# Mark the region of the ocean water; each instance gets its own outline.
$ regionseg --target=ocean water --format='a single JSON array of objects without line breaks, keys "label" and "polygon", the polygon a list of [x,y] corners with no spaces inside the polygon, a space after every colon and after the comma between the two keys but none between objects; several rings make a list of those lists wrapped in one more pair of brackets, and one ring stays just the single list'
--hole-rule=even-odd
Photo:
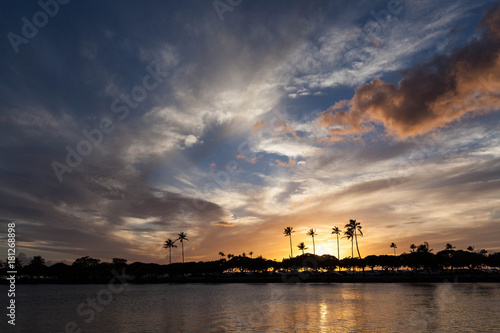
[{"label": "ocean water", "polygon": [[0,332],[104,332],[108,333],[145,332],[375,332],[500,332],[500,284],[444,283],[432,284],[212,284],[196,284],[114,285],[114,291],[107,285],[18,285],[16,296],[16,327],[7,324],[7,289],[5,285],[0,286],[3,313]]}]

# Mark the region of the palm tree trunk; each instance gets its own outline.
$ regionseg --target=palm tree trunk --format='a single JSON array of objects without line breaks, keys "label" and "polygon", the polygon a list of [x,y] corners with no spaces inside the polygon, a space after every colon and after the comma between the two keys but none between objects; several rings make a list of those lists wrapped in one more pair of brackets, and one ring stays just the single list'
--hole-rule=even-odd
[{"label": "palm tree trunk", "polygon": [[356,238],[356,245],[359,258],[360,260],[361,258],[361,257],[358,244],[357,237]]},{"label": "palm tree trunk", "polygon": [[171,264],[171,246],[169,249],[169,258],[170,256],[169,260],[169,264]]},{"label": "palm tree trunk", "polygon": [[351,238],[351,258],[353,258],[353,248],[354,242],[353,244],[354,238]]},{"label": "palm tree trunk", "polygon": [[359,258],[360,260],[361,258],[359,248],[357,238],[356,228],[355,230],[355,237],[357,250]]},{"label": "palm tree trunk", "polygon": [[184,255],[183,242],[181,242],[182,246],[182,261],[184,264]]},{"label": "palm tree trunk", "polygon": [[338,258],[337,258],[339,261],[339,272],[340,270],[340,262],[339,247],[339,236],[337,232],[337,244],[338,254]]},{"label": "palm tree trunk", "polygon": [[[353,240],[354,242],[354,237],[352,237],[351,240],[351,259],[353,259],[353,248],[354,244]],[[354,264],[352,267],[352,271],[354,272]]]},{"label": "palm tree trunk", "polygon": [[313,252],[315,256],[315,245],[314,236],[312,237],[313,243]]},{"label": "palm tree trunk", "polygon": [[291,233],[289,239],[290,237],[290,245],[291,253],[290,257],[292,258],[293,256],[292,244],[291,237]]}]

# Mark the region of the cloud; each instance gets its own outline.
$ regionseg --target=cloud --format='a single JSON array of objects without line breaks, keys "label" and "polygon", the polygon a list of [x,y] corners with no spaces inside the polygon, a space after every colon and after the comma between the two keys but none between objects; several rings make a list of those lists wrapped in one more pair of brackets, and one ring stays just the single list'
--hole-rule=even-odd
[{"label": "cloud", "polygon": [[[304,3],[262,11],[264,4],[231,14],[231,29],[221,24],[208,2],[204,11],[160,2],[145,6],[125,6],[97,11],[99,19],[82,31],[86,18],[76,11],[61,17],[65,34],[54,34],[48,30],[15,58],[4,61],[1,86],[5,115],[0,113],[0,217],[18,222],[21,230],[19,245],[27,250],[29,256],[39,254],[71,258],[86,255],[109,259],[119,255],[131,260],[156,261],[163,257],[162,240],[183,229],[191,238],[189,255],[205,261],[220,251],[258,251],[265,255],[275,255],[283,240],[283,254],[289,252],[287,241],[281,235],[283,225],[319,225],[345,220],[354,211],[368,227],[364,245],[373,242],[376,228],[389,220],[399,228],[409,212],[429,219],[430,232],[456,222],[453,214],[466,216],[460,223],[469,226],[498,214],[498,179],[498,129],[491,124],[468,131],[442,132],[438,141],[423,148],[413,139],[402,142],[377,140],[360,145],[362,135],[384,126],[389,134],[404,137],[450,123],[459,111],[445,119],[442,113],[417,113],[413,125],[409,107],[422,105],[411,96],[411,89],[438,96],[422,107],[439,111],[469,95],[465,108],[475,106],[474,115],[495,101],[498,74],[490,64],[498,38],[498,13],[486,16],[483,24],[487,27],[482,38],[451,54],[446,50],[452,38],[459,37],[462,47],[471,34],[449,34],[451,28],[476,15],[467,0],[444,5],[433,2],[406,2],[406,9],[373,37],[352,26],[371,20],[369,8],[359,10],[359,4],[348,4],[340,10],[325,0],[321,5]],[[73,147],[83,138],[81,130],[93,128],[103,116],[113,118],[116,129],[59,184],[50,166],[52,160],[65,161],[65,145]],[[110,108],[112,101],[141,83],[149,63],[156,62],[170,75],[122,122]],[[407,71],[399,86],[378,80],[366,85],[369,79],[403,68],[437,50],[446,55]],[[311,120],[334,90],[336,100],[350,98],[340,86],[362,85],[354,99],[338,103],[317,122]],[[159,13],[167,14],[145,26],[129,19],[139,12],[150,18]],[[468,86],[468,75],[479,74],[480,91]],[[318,151],[317,139],[343,141]],[[399,109],[380,98],[399,97]],[[237,147],[244,140],[250,148],[241,154]],[[434,77],[449,85],[426,85]],[[288,95],[296,97],[291,108],[282,107],[290,102]],[[64,39],[72,46],[58,50]],[[176,30],[176,34],[157,34]]]},{"label": "cloud", "polygon": [[[349,10],[349,5],[342,9],[342,17],[335,18],[336,23],[328,26],[310,39],[304,39],[287,58],[283,68],[285,75],[290,74],[289,80],[284,83],[291,98],[308,95],[314,91],[313,95],[325,88],[349,85],[353,86],[365,83],[374,77],[399,70],[408,66],[418,54],[431,50],[441,52],[455,43],[456,39],[461,39],[456,28],[470,15],[470,11],[479,5],[466,1],[458,1],[440,6],[430,2],[398,1],[399,9],[392,14],[376,10]],[[387,6],[387,2],[381,2],[377,7]]]},{"label": "cloud", "polygon": [[290,201],[290,206],[296,206],[305,205],[309,203],[309,198],[304,199],[306,200],[300,201]]},{"label": "cloud", "polygon": [[[18,245],[30,251],[41,251],[66,258],[87,255],[109,258],[120,255],[131,255],[136,260],[150,261],[156,250],[155,243],[161,240],[168,230],[189,227],[209,226],[212,221],[224,218],[228,215],[222,207],[209,201],[172,191],[156,188],[146,183],[151,166],[155,165],[157,150],[149,148],[153,135],[144,129],[138,129],[127,123],[119,124],[113,134],[105,137],[103,143],[84,159],[81,165],[65,176],[62,183],[58,182],[50,165],[53,160],[64,161],[64,144],[73,145],[82,138],[80,132],[84,125],[77,125],[70,115],[55,117],[41,108],[36,111],[29,110],[17,112],[7,119],[9,126],[2,132],[6,139],[0,145],[0,155],[13,157],[2,162],[0,177],[0,216],[15,221],[23,230]],[[127,163],[132,154],[123,153],[130,149],[129,144],[132,140],[144,157],[140,164]]]},{"label": "cloud", "polygon": [[290,124],[283,120],[279,120],[274,123],[274,124],[270,125],[270,127],[275,133],[275,135],[280,136],[285,136],[288,134],[294,137],[295,139],[300,140],[300,138],[296,133],[292,126]]},{"label": "cloud", "polygon": [[[383,125],[387,134],[402,139],[427,133],[439,128],[444,127],[468,113],[473,115],[496,111],[500,102],[500,86],[495,82],[491,82],[491,77],[500,80],[500,36],[498,32],[500,28],[499,6],[495,6],[485,17],[482,24],[486,29],[480,40],[474,40],[467,46],[457,50],[449,56],[438,56],[430,62],[417,65],[404,72],[404,76],[397,86],[377,79],[356,88],[353,99],[340,101],[321,114],[318,119],[319,125],[329,127],[327,140],[335,141],[373,131],[375,125]],[[490,81],[485,83],[487,77]]]},{"label": "cloud", "polygon": [[252,157],[254,158],[248,159],[246,155],[241,154],[237,154],[235,157],[238,159],[245,159],[248,163],[252,164],[256,164],[258,161],[260,159],[264,156],[262,155]]},{"label": "cloud", "polygon": [[282,167],[289,168],[297,164],[297,161],[293,159],[291,159],[287,162],[284,162],[280,160],[275,160],[278,166]]},{"label": "cloud", "polygon": [[267,135],[278,136],[287,136],[288,134],[295,139],[300,140],[300,138],[293,127],[293,124],[289,124],[291,120],[289,116],[285,116],[289,119],[284,119],[283,113],[275,113],[273,112],[268,124],[263,120],[259,121],[253,126],[253,130],[256,131],[261,130],[265,130]]},{"label": "cloud", "polygon": [[282,155],[283,156],[291,157],[295,158],[301,156],[310,156],[314,155],[317,150],[314,142],[308,142],[304,140],[298,141],[292,138],[288,137],[272,137],[270,138],[264,138],[259,140],[255,145],[254,149],[259,152],[263,152]]},{"label": "cloud", "polygon": [[185,142],[184,142],[187,147],[192,147],[193,145],[197,143],[198,139],[193,135],[188,135],[185,140]]},{"label": "cloud", "polygon": [[258,155],[260,156],[256,156],[249,160],[249,163],[254,164],[256,164],[257,163],[259,159],[263,157],[263,155]]},{"label": "cloud", "polygon": [[212,224],[212,225],[217,226],[227,227],[231,227],[235,226],[235,223],[225,221],[221,220],[213,223]]},{"label": "cloud", "polygon": [[254,131],[258,131],[259,129],[263,128],[264,124],[264,122],[262,119],[261,121],[257,121],[252,127],[252,128]]}]

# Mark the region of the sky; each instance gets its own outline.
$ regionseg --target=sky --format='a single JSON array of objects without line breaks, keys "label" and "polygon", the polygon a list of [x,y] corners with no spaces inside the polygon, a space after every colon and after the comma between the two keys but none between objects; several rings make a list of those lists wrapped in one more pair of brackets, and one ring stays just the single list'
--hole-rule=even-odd
[{"label": "sky", "polygon": [[[500,6],[493,1],[254,1],[244,0],[188,1],[99,1],[1,1],[0,7],[0,215],[2,239],[6,239],[7,223],[16,222],[17,251],[29,258],[39,254],[50,262],[69,262],[86,255],[106,261],[118,256],[133,261],[168,263],[163,241],[185,231],[189,240],[184,243],[186,261],[216,260],[220,251],[237,255],[244,252],[280,260],[290,255],[289,239],[283,236],[283,228],[292,226],[293,255],[299,254],[296,244],[304,241],[312,253],[312,240],[305,231],[316,229],[316,254],[336,254],[336,239],[330,228],[342,228],[352,218],[362,223],[364,235],[359,241],[361,255],[394,253],[389,243],[397,243],[399,254],[427,240],[436,253],[448,243],[463,249],[469,246],[494,252],[500,251]],[[347,239],[340,239],[341,257],[350,256],[351,244]],[[182,260],[179,244],[172,252],[173,261]],[[1,242],[0,249],[6,255],[6,241]]]}]

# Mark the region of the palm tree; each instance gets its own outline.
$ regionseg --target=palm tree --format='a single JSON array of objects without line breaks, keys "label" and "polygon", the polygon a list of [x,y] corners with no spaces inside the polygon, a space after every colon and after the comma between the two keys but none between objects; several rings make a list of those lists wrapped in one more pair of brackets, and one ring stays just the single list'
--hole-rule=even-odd
[{"label": "palm tree", "polygon": [[284,228],[284,233],[285,237],[290,237],[290,245],[291,253],[290,257],[293,257],[292,246],[291,234],[296,231],[293,231],[293,227],[288,227]]},{"label": "palm tree", "polygon": [[227,257],[229,260],[234,257],[234,254],[229,253],[227,256]]},{"label": "palm tree", "polygon": [[297,246],[299,249],[300,250],[302,250],[302,254],[304,255],[304,250],[309,249],[305,246],[304,242],[299,243]]},{"label": "palm tree", "polygon": [[45,259],[44,259],[40,256],[34,256],[32,260],[30,261],[29,265],[25,266],[26,270],[29,272],[28,274],[34,277],[38,277],[43,276],[45,271],[47,267],[45,263]]},{"label": "palm tree", "polygon": [[344,233],[345,236],[342,238],[346,238],[351,240],[351,258],[353,258],[353,247],[354,235],[354,231],[352,229],[348,228]]},{"label": "palm tree", "polygon": [[444,249],[449,251],[455,249],[453,248],[457,248],[453,246],[449,243],[447,243],[445,247],[446,248]]},{"label": "palm tree", "polygon": [[[338,255],[337,259],[340,260],[339,247],[339,235],[341,232],[341,230],[336,226],[332,228],[332,234],[336,234],[337,236],[337,249]],[[340,265],[339,268],[340,270]]]},{"label": "palm tree", "polygon": [[417,248],[417,252],[428,253],[432,252],[434,250],[430,249],[429,250],[429,246],[428,242],[424,242],[424,243],[418,246]]},{"label": "palm tree", "polygon": [[350,229],[352,230],[352,234],[354,239],[356,242],[356,246],[359,258],[361,259],[361,257],[359,249],[357,237],[359,231],[359,233],[362,237],[363,236],[362,229],[362,225],[361,227],[360,222],[357,222],[356,219],[350,219],[348,224],[345,225],[345,228]]},{"label": "palm tree", "polygon": [[417,247],[415,244],[411,244],[410,246],[410,250],[411,248],[412,252],[416,252],[414,251],[418,248]]},{"label": "palm tree", "polygon": [[390,245],[390,247],[394,249],[394,254],[396,257],[396,250],[397,246],[393,241]]},{"label": "palm tree", "polygon": [[222,258],[226,255],[222,252],[223,251],[219,252],[220,259],[222,260]]},{"label": "palm tree", "polygon": [[469,246],[467,249],[468,251],[473,252],[474,251],[474,247],[473,246]]},{"label": "palm tree", "polygon": [[315,256],[315,245],[314,236],[317,235],[314,229],[312,228],[307,232],[307,236],[308,235],[312,237],[313,245],[313,253]]},{"label": "palm tree", "polygon": [[252,259],[253,257],[252,258],[253,255],[253,251],[250,251],[249,254]]},{"label": "palm tree", "polygon": [[178,246],[174,245],[175,241],[171,241],[173,240],[169,238],[169,239],[165,241],[163,248],[169,249],[169,264],[171,264],[171,249],[175,247],[175,248]]},{"label": "palm tree", "polygon": [[29,265],[44,266],[45,266],[45,259],[44,259],[40,256],[34,256],[32,260],[31,260]]},{"label": "palm tree", "polygon": [[176,240],[179,240],[181,242],[182,246],[182,261],[184,264],[184,253],[183,242],[185,241],[189,241],[189,239],[187,239],[187,235],[183,232],[182,232],[178,234],[179,238]]}]

